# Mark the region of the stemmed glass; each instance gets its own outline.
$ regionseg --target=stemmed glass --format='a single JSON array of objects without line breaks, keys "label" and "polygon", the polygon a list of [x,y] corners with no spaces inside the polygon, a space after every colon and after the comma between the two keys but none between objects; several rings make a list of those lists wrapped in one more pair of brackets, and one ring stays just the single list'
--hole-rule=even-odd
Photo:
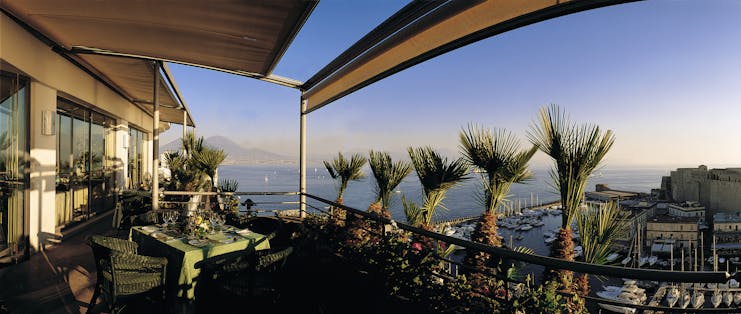
[{"label": "stemmed glass", "polygon": [[214,233],[216,232],[219,225],[220,225],[219,220],[220,222],[220,216],[217,214],[212,212],[209,216],[209,220],[211,224],[212,230]]},{"label": "stemmed glass", "polygon": [[171,212],[169,211],[163,211],[162,214],[162,218],[165,225],[165,226],[169,226],[171,222],[172,216]]}]

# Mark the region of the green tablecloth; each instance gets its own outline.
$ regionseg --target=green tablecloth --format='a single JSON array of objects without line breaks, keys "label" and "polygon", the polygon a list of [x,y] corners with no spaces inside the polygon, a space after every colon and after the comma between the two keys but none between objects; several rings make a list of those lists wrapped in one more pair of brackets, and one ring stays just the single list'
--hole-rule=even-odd
[{"label": "green tablecloth", "polygon": [[139,244],[139,253],[143,255],[166,257],[168,261],[167,274],[167,285],[168,295],[175,295],[182,298],[193,299],[195,294],[195,283],[200,271],[193,267],[196,263],[207,258],[240,250],[244,250],[251,246],[256,246],[255,250],[269,249],[270,245],[264,235],[252,232],[235,236],[236,241],[228,243],[221,243],[220,240],[225,240],[226,236],[222,233],[218,233],[208,236],[210,243],[203,247],[199,247],[188,244],[186,238],[164,241],[150,236],[150,232],[143,230],[141,226],[131,227],[130,239]]}]

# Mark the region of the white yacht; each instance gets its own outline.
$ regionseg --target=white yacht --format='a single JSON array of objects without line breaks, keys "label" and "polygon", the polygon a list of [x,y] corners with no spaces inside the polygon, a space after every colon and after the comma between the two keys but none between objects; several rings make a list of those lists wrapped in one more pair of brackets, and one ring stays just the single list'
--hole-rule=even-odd
[{"label": "white yacht", "polygon": [[691,301],[691,297],[689,291],[683,289],[680,294],[679,302],[679,306],[684,309],[687,308]]},{"label": "white yacht", "polygon": [[[606,299],[617,301],[629,304],[638,304],[638,302],[633,300],[628,299],[624,299],[624,297],[620,291],[601,291],[597,292],[597,296],[601,298]],[[634,314],[637,310],[634,308],[622,306],[600,303],[598,305],[602,308],[612,312],[628,314]]]},{"label": "white yacht", "polygon": [[726,291],[722,293],[722,300],[726,307],[730,307],[734,300],[734,297],[733,292],[727,291]]},{"label": "white yacht", "polygon": [[654,264],[658,261],[658,257],[656,256],[650,256],[648,260],[649,266],[654,266]]},{"label": "white yacht", "polygon": [[677,302],[679,299],[680,294],[678,289],[676,287],[672,286],[667,288],[666,299],[667,304],[669,307],[673,307]]},{"label": "white yacht", "polygon": [[691,302],[693,307],[696,309],[702,307],[705,301],[704,294],[703,292],[696,290],[695,290],[692,296]]},{"label": "white yacht", "polygon": [[711,303],[715,309],[716,308],[722,303],[722,294],[720,293],[718,289],[715,289],[711,297]]}]

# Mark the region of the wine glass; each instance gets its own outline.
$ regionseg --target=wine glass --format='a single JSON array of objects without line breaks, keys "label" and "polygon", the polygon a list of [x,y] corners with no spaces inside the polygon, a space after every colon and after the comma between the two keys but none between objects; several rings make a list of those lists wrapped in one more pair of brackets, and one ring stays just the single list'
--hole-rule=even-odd
[{"label": "wine glass", "polygon": [[162,219],[165,226],[169,225],[171,217],[171,215],[169,211],[163,211],[162,214]]},{"label": "wine glass", "polygon": [[178,222],[177,221],[179,217],[179,212],[175,210],[176,211],[171,211],[171,217],[172,223]]}]

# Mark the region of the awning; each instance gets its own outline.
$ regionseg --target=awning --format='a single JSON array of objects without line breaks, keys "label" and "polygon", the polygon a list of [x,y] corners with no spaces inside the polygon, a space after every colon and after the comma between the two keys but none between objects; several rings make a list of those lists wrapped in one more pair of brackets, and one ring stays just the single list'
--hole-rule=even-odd
[{"label": "awning", "polygon": [[[139,59],[87,54],[75,56],[80,63],[88,66],[99,76],[110,83],[128,98],[133,103],[149,113],[153,113],[153,78],[156,73],[152,63]],[[164,122],[183,124],[183,113],[185,106],[181,104],[167,82],[161,78],[159,85],[160,95],[160,120]],[[192,118],[187,114],[188,125],[194,126]]]},{"label": "awning", "polygon": [[[54,46],[58,52],[68,55],[93,72],[138,105],[151,105],[152,75],[150,60],[187,64],[239,74],[294,87],[302,83],[270,75],[273,69],[318,1],[298,0],[247,1],[235,0],[206,1],[198,0],[161,1],[107,0],[95,1],[73,0],[0,0],[0,8],[17,19],[40,37]],[[168,122],[183,123],[182,111],[186,106],[176,110],[174,104],[178,102],[178,95],[162,93],[161,119]]]},{"label": "awning", "polygon": [[[456,1],[438,2],[433,6],[423,6],[423,1],[413,2],[399,13],[410,7],[421,7],[425,14],[417,18],[408,18],[403,14],[394,15],[381,25],[396,25],[374,35],[378,44],[366,46],[365,50],[359,52],[357,47],[363,45],[364,38],[324,69],[311,78],[302,86],[304,99],[308,101],[308,113],[390,75],[442,54],[477,41],[517,28],[555,17],[590,9],[621,3],[630,2],[634,0],[490,0],[488,1]],[[407,15],[419,14],[419,10],[408,10]]]}]

